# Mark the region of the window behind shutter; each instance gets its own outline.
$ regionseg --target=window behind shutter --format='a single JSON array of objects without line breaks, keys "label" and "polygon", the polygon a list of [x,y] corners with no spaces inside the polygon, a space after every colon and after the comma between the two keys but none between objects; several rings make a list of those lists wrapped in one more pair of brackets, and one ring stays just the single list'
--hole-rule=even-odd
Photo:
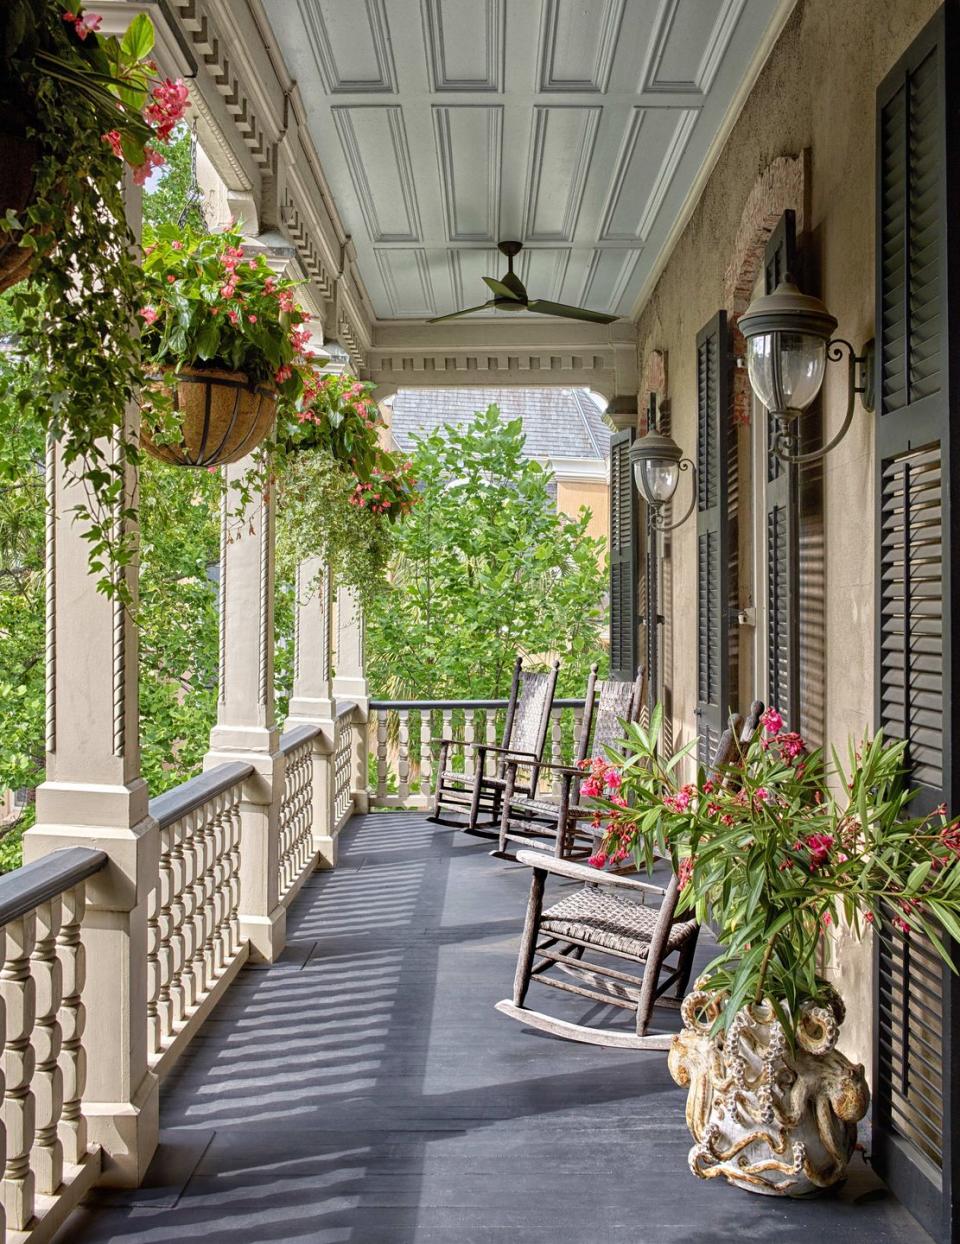
[{"label": "window behind shutter", "polygon": [[697,635],[697,675],[698,761],[708,765],[714,753],[729,711],[731,696],[729,621],[731,606],[728,485],[728,461],[731,430],[730,411],[730,355],[725,311],[720,311],[697,336],[697,391],[698,413],[697,452]]},{"label": "window behind shutter", "polygon": [[638,555],[637,522],[637,504],[632,480],[629,450],[635,436],[633,428],[614,433],[611,439],[610,472],[610,670],[613,678],[631,679],[635,677],[638,663],[637,573]]},{"label": "window behind shutter", "polygon": [[[907,739],[912,784],[921,790],[913,807],[927,812],[943,800],[954,813],[959,809],[951,704],[958,701],[950,619],[951,533],[957,487],[956,444],[949,436],[950,384],[948,342],[960,326],[949,322],[948,291],[956,269],[955,248],[948,236],[948,204],[956,201],[957,138],[955,122],[957,91],[945,67],[955,55],[957,8],[951,4],[942,10],[883,82],[877,97],[877,257],[878,407],[876,415],[876,721],[888,735]],[[953,978],[918,931],[904,937],[888,926],[883,940],[878,939],[874,1122],[875,1164],[897,1194],[939,1241],[958,1238],[958,1145],[953,1143],[960,1081],[950,1036],[960,996]]]},{"label": "window behind shutter", "polygon": [[[774,430],[773,420],[766,419],[768,440],[765,527],[767,626],[767,701],[781,712],[791,729],[798,729],[800,724],[799,675],[800,634],[799,585],[799,516],[797,467],[783,462],[771,452]],[[787,272],[797,277],[797,255],[794,211],[786,210],[767,243],[764,259],[764,292],[771,293]]]}]

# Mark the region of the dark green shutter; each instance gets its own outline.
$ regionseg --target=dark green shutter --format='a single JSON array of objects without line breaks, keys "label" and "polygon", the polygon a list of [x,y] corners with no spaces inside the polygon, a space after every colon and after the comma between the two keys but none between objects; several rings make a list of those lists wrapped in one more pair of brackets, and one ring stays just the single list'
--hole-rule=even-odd
[{"label": "dark green shutter", "polygon": [[[955,82],[957,6],[950,2],[880,85],[877,98],[877,251],[876,576],[875,692],[878,724],[889,735],[907,739],[912,784],[921,790],[913,808],[928,811],[943,801],[956,813],[958,807],[952,705],[959,701],[951,619],[951,536],[957,513],[957,438],[950,437],[950,409],[959,369],[952,365],[951,345],[960,330],[960,316],[949,308],[957,305],[957,248],[947,230],[957,230],[957,91]],[[919,932],[904,937],[888,926],[877,950],[878,1007],[874,1078],[874,1161],[885,1180],[939,1241],[955,1240],[960,1232],[957,1179],[960,1144],[954,1141],[960,1080],[952,1034],[959,996],[954,980]]]},{"label": "dark green shutter", "polygon": [[[765,515],[767,634],[767,702],[781,712],[791,729],[799,729],[800,713],[799,504],[798,473],[796,467],[785,463],[770,452],[774,433],[773,421],[766,418],[768,448]],[[787,272],[797,277],[797,255],[794,211],[785,211],[767,244],[764,259],[764,291],[770,294]]]},{"label": "dark green shutter", "polygon": [[697,451],[697,697],[698,761],[709,765],[729,713],[731,698],[730,659],[729,645],[731,592],[729,583],[730,557],[728,486],[728,462],[731,433],[730,404],[730,357],[726,313],[720,310],[697,335],[697,396],[698,416]]},{"label": "dark green shutter", "polygon": [[639,659],[638,652],[637,582],[638,574],[637,501],[632,479],[629,451],[636,434],[632,428],[614,434],[611,439],[610,470],[610,670],[613,678],[631,679],[635,677]]}]

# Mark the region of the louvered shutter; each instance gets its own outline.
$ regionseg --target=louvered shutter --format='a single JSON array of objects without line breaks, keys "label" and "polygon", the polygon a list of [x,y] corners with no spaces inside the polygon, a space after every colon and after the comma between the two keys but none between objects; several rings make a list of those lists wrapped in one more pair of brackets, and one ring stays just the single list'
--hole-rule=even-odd
[{"label": "louvered shutter", "polygon": [[611,439],[610,476],[610,671],[613,678],[634,679],[638,664],[637,569],[638,563],[637,504],[631,473],[629,450],[635,436],[633,428],[615,433]]},{"label": "louvered shutter", "polygon": [[[797,467],[783,462],[771,452],[774,433],[773,420],[766,419],[768,452],[765,500],[765,545],[767,624],[767,702],[779,710],[791,729],[798,729],[800,721],[799,688],[800,621],[799,598],[799,497]],[[771,294],[786,273],[797,276],[797,255],[794,211],[786,210],[768,241],[764,258],[764,291]]]},{"label": "louvered shutter", "polygon": [[[912,783],[920,788],[914,809],[930,810],[943,800],[955,813],[959,807],[951,703],[957,703],[958,687],[950,621],[951,531],[957,510],[956,442],[950,439],[950,341],[960,329],[957,313],[950,317],[948,296],[957,266],[949,226],[956,230],[953,185],[958,156],[955,118],[958,99],[953,75],[946,71],[955,47],[956,6],[950,4],[937,16],[881,85],[877,101],[877,293],[878,407],[876,415],[876,722],[889,735],[907,739]],[[960,1231],[957,1188],[960,1146],[953,1143],[960,1079],[950,1042],[959,999],[955,981],[917,931],[905,938],[888,927],[877,948],[878,1011],[876,1031],[874,1162],[888,1183],[938,1240],[953,1240]]]},{"label": "louvered shutter", "polygon": [[730,627],[728,467],[730,436],[730,355],[725,311],[720,311],[697,336],[697,393],[698,415],[697,450],[697,678],[698,760],[706,766],[713,757],[729,711],[731,695],[729,638]]}]

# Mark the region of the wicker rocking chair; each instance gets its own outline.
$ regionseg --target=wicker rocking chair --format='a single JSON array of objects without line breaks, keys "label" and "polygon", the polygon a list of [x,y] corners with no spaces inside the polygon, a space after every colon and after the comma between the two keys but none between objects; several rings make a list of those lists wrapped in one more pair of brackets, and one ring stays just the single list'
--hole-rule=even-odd
[{"label": "wicker rocking chair", "polygon": [[[675,919],[680,883],[674,875],[665,889],[640,881],[634,876],[605,872],[540,851],[520,850],[516,859],[532,869],[532,880],[512,996],[495,1004],[500,1012],[531,1027],[567,1039],[610,1047],[665,1050],[671,1045],[673,1033],[648,1033],[655,1004],[678,1009],[690,980],[699,929],[694,918]],[[539,983],[601,1003],[636,1012],[635,1032],[572,1023],[525,1007],[529,984]],[[751,738],[763,708],[754,701],[747,721],[735,716],[719,741],[712,768],[717,775],[739,757],[737,741]],[[544,910],[543,899],[547,875],[585,883]]]},{"label": "wicker rocking chair", "polygon": [[508,759],[505,765],[505,786],[498,845],[491,855],[505,860],[516,858],[507,851],[507,843],[550,850],[559,858],[585,858],[593,852],[595,838],[590,826],[595,809],[579,806],[579,786],[584,774],[579,764],[589,756],[602,756],[606,748],[619,742],[623,736],[622,723],[637,721],[645,699],[646,679],[642,669],[634,682],[608,680],[597,683],[594,665],[588,683],[582,724],[572,766],[558,765],[545,762],[540,765],[540,777],[555,775],[559,782],[559,798],[551,801],[518,791],[517,778],[520,766],[517,761]]},{"label": "wicker rocking chair", "polygon": [[[520,793],[532,793],[536,788],[545,745],[560,663],[556,660],[547,673],[533,673],[522,669],[522,658],[516,661],[500,744],[474,743],[474,771],[472,775],[454,771],[451,765],[450,752],[452,748],[465,746],[463,741],[450,738],[434,740],[440,747],[432,813],[427,820],[495,838],[505,785],[505,767],[508,760],[516,760],[528,775],[517,788]],[[487,773],[487,755],[494,757],[491,773]]]}]

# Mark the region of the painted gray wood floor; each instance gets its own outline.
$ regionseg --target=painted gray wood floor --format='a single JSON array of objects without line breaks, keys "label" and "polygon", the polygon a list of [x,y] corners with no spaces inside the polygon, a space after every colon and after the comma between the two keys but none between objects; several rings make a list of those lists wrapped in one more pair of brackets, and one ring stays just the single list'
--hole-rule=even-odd
[{"label": "painted gray wood floor", "polygon": [[[904,1209],[878,1184],[858,1154],[842,1191],[814,1201],[785,1203],[694,1179],[688,1172],[683,1094],[668,1076],[665,1055],[580,1046],[536,1033],[494,1012],[494,1003],[510,991],[529,874],[525,869],[488,858],[488,842],[431,825],[415,813],[354,817],[344,836],[337,872],[312,876],[289,914],[289,949],[273,967],[247,967],[162,1088],[162,1145],[144,1188],[130,1193],[100,1193],[63,1228],[56,1244],[200,1240],[233,1244],[308,1241],[312,1244],[685,1244],[731,1240],[903,1244],[929,1240]],[[530,1004],[543,1000],[573,1020],[585,1018],[584,1002],[533,987]]]}]

